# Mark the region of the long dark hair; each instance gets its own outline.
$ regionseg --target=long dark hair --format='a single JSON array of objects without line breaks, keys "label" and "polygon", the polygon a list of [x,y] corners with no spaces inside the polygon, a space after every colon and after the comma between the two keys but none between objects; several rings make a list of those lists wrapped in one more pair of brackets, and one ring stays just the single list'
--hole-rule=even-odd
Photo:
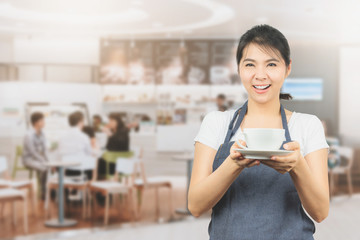
[{"label": "long dark hair", "polygon": [[110,113],[109,115],[109,119],[112,119],[116,121],[117,123],[116,133],[118,133],[123,132],[128,130],[122,118],[122,115],[119,113]]},{"label": "long dark hair", "polygon": [[[245,47],[247,47],[250,43],[254,43],[266,49],[277,50],[280,54],[284,60],[287,67],[290,63],[290,48],[287,40],[283,34],[278,30],[268,25],[264,24],[262,25],[257,25],[252,28],[242,35],[239,42],[236,56],[237,66],[239,66],[241,60],[243,55],[243,51]],[[293,99],[291,95],[287,93],[280,93],[279,98],[287,100]]]}]

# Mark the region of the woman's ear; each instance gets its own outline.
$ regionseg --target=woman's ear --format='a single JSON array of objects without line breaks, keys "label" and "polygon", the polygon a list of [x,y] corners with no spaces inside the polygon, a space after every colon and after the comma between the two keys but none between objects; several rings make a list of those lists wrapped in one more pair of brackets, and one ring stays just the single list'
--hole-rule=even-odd
[{"label": "woman's ear", "polygon": [[290,59],[289,65],[287,67],[285,77],[286,78],[290,75],[291,71],[292,64],[292,60]]}]

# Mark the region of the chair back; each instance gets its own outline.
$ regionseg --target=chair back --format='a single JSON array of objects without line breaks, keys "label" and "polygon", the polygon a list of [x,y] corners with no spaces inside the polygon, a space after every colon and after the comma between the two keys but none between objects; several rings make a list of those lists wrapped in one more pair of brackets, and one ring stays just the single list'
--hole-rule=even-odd
[{"label": "chair back", "polygon": [[354,158],[354,152],[353,148],[345,146],[334,146],[334,147],[340,156],[345,158],[347,159],[347,163],[345,167],[346,168],[350,170],[353,164]]},{"label": "chair back", "polygon": [[116,162],[116,173],[118,173],[128,175],[134,174],[135,164],[135,163],[132,159],[122,158],[118,158]]},{"label": "chair back", "polygon": [[90,170],[94,170],[96,167],[96,162],[97,162],[96,158],[90,155],[80,154],[71,154],[62,156],[62,161],[65,162],[80,162],[80,165],[68,167],[66,167],[66,169],[83,171]]},{"label": "chair back", "polygon": [[6,157],[2,156],[0,156],[0,174],[7,171],[8,166],[7,165],[7,161]]},{"label": "chair back", "polygon": [[115,170],[116,172],[115,177],[119,177],[119,175],[120,175],[125,178],[125,184],[132,186],[134,184],[135,176],[135,166],[136,162],[132,159],[126,158],[118,158],[116,162],[116,166]]},{"label": "chair back", "polygon": [[[21,145],[17,145],[15,151],[15,157],[12,171],[11,175],[12,179],[15,179],[16,177],[17,171],[28,171],[29,173],[29,179],[32,179],[32,176],[33,170],[26,167],[23,161],[23,156],[22,158],[23,152],[23,146]],[[20,159],[20,164],[19,162]]]}]

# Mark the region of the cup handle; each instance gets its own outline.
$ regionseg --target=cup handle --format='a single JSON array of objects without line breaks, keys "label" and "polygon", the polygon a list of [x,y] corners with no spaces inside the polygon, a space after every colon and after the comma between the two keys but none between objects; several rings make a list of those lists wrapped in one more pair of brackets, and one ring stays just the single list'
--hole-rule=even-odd
[{"label": "cup handle", "polygon": [[240,135],[243,135],[245,139],[246,137],[246,133],[241,132]]},{"label": "cup handle", "polygon": [[[238,145],[239,146],[243,148],[243,149],[247,149],[249,147],[243,146],[245,145],[240,144],[239,139],[237,139],[236,142]],[[245,137],[246,137],[246,133],[239,133],[242,135]]]}]

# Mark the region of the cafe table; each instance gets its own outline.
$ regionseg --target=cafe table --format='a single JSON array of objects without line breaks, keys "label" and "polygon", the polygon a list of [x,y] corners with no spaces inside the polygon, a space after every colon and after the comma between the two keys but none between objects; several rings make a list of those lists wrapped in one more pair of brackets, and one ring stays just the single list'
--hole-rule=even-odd
[{"label": "cafe table", "polygon": [[55,227],[59,228],[64,227],[68,227],[73,226],[77,224],[77,221],[72,219],[65,219],[64,216],[64,185],[63,187],[64,181],[64,168],[69,167],[80,165],[80,162],[68,162],[56,161],[53,161],[46,163],[46,166],[50,168],[57,168],[58,170],[58,218],[50,219],[45,222],[45,226],[50,227]]},{"label": "cafe table", "polygon": [[193,152],[185,152],[185,153],[172,156],[172,159],[176,161],[179,161],[186,162],[187,166],[187,179],[186,198],[186,204],[185,208],[182,208],[176,209],[176,213],[186,215],[191,215],[190,211],[188,209],[188,193],[190,182],[192,169],[193,159],[194,155]]}]

